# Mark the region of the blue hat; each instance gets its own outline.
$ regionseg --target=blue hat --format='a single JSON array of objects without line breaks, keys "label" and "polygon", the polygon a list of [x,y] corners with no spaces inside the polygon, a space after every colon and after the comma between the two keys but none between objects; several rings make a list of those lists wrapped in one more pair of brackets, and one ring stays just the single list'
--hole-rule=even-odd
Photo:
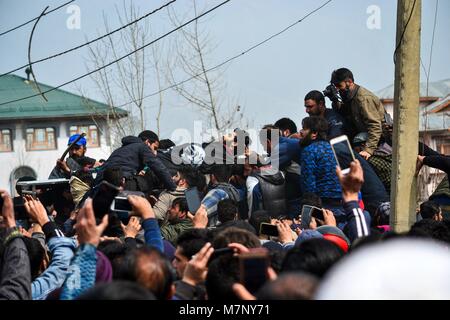
[{"label": "blue hat", "polygon": [[295,242],[296,247],[297,246],[304,241],[316,238],[323,238],[323,235],[319,232],[315,230],[310,229],[306,229],[302,231],[298,237]]},{"label": "blue hat", "polygon": [[[75,134],[73,135],[69,138],[68,145],[72,144],[80,135],[81,134]],[[86,144],[87,142],[85,137],[83,137],[75,144],[81,146],[86,146]]]}]

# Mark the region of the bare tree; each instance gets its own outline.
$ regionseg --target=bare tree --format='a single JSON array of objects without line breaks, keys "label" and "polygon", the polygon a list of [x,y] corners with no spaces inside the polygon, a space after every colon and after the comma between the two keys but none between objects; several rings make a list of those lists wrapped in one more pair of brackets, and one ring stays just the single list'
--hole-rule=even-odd
[{"label": "bare tree", "polygon": [[[195,107],[205,114],[210,126],[215,129],[219,133],[232,126],[248,127],[248,123],[245,118],[243,108],[237,103],[236,99],[227,98],[226,91],[226,86],[223,75],[220,71],[214,70],[209,71],[209,58],[211,54],[216,48],[212,41],[210,36],[201,28],[199,20],[195,20],[192,24],[181,29],[173,42],[174,51],[175,53],[173,61],[168,62],[166,75],[168,82],[172,85],[174,90],[186,101],[191,105]],[[183,23],[183,19],[170,8],[168,12],[170,20],[175,27],[179,26]],[[196,17],[200,12],[197,8],[196,0],[192,0],[192,11]],[[182,79],[187,78],[192,78],[192,80],[180,83],[179,79],[177,80],[175,74]]]},{"label": "bare tree", "polygon": [[[96,69],[117,59],[126,53],[137,50],[135,53],[109,67],[92,74],[91,78],[103,99],[109,107],[109,111],[106,117],[107,127],[111,135],[124,136],[137,133],[144,130],[146,126],[146,110],[148,106],[148,102],[144,100],[148,89],[153,82],[159,90],[164,84],[161,77],[161,46],[164,46],[160,42],[152,44],[151,48],[136,50],[153,39],[148,19],[144,19],[112,35],[106,37],[89,46],[89,52],[86,64],[88,70]],[[116,14],[121,26],[139,18],[140,14],[131,1],[128,5],[124,0],[122,9],[116,8]],[[158,112],[156,118],[158,135],[160,130],[160,118],[163,107],[163,94],[158,95]],[[129,116],[125,118],[119,118],[116,112],[115,106],[119,106],[129,112]],[[111,29],[107,17],[103,14],[103,20],[105,28],[105,33],[109,33]],[[93,109],[93,116],[98,116],[97,111]]]}]

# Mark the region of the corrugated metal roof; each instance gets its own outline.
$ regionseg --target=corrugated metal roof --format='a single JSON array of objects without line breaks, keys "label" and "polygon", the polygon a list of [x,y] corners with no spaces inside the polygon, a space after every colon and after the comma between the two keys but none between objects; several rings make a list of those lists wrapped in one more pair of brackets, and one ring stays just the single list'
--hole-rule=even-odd
[{"label": "corrugated metal roof", "polygon": [[[35,97],[20,101],[7,104],[0,107],[0,120],[14,119],[76,117],[99,115],[106,115],[111,112],[110,107],[106,104],[71,93],[60,89],[57,89],[44,95],[48,98],[48,103],[40,96]],[[33,81],[28,81],[24,78],[16,75],[7,75],[0,78],[0,103],[17,99],[38,93]],[[114,108],[115,113],[120,117],[127,116],[128,112],[119,108]],[[38,83],[42,91],[50,90],[52,87],[44,84]]]},{"label": "corrugated metal roof", "polygon": [[[445,97],[450,94],[450,79],[440,80],[442,81],[432,82],[429,83],[428,93],[427,95],[426,84],[425,82],[420,83],[420,97]],[[376,92],[376,95],[381,99],[394,99],[394,86],[393,84],[389,86]]]},{"label": "corrugated metal roof", "polygon": [[450,102],[450,94],[445,97],[428,105],[421,110],[420,123],[420,131],[441,130],[448,130],[450,127],[450,111],[449,113],[446,108],[439,110]]}]

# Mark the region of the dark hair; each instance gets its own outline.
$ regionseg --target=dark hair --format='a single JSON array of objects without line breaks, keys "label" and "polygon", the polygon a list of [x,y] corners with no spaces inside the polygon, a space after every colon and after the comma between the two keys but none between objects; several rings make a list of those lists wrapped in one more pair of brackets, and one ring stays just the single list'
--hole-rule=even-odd
[{"label": "dark hair", "polygon": [[321,117],[317,116],[311,116],[304,118],[302,121],[302,125],[304,129],[308,129],[313,133],[317,133],[318,135],[318,139],[321,140],[327,140],[327,136],[328,126],[327,120]]},{"label": "dark hair", "polygon": [[188,212],[188,207],[187,203],[186,198],[182,197],[178,197],[174,199],[172,203],[172,208],[175,208],[178,204],[179,208],[179,211],[182,212]]},{"label": "dark hair", "polygon": [[301,208],[305,205],[316,206],[314,207],[322,208],[322,201],[320,197],[315,193],[309,192],[307,192],[302,195],[302,197],[300,203]]},{"label": "dark hair", "polygon": [[183,254],[187,259],[191,259],[193,255],[199,252],[201,249],[210,239],[208,231],[205,229],[192,228],[194,229],[189,229],[181,233],[177,240],[177,246],[181,248]]},{"label": "dark hair", "polygon": [[218,202],[217,210],[219,222],[224,223],[226,222],[235,220],[236,217],[238,212],[238,208],[236,202],[231,199],[225,199]]},{"label": "dark hair", "polygon": [[329,269],[344,255],[344,251],[335,244],[329,240],[316,238],[304,241],[287,252],[286,256],[283,262],[282,268],[283,272],[288,271],[302,271],[313,274],[319,278],[322,278]]},{"label": "dark hair", "polygon": [[233,227],[233,228],[238,229],[249,232],[250,233],[254,235],[256,235],[256,231],[253,226],[248,223],[247,221],[243,220],[232,220],[234,221],[229,221],[225,223],[221,224],[220,224],[214,229],[213,230],[213,234],[217,234],[221,232],[226,229]]},{"label": "dark hair", "polygon": [[111,263],[113,271],[113,279],[116,279],[118,277],[118,273],[120,266],[123,261],[125,256],[129,250],[128,246],[120,241],[112,240],[107,240],[99,243],[97,249],[107,256]]},{"label": "dark hair", "polygon": [[267,282],[257,293],[256,296],[258,300],[312,300],[313,298],[319,283],[317,278],[309,274],[300,272],[288,272],[280,275],[276,280]]},{"label": "dark hair", "polygon": [[213,260],[209,265],[205,284],[208,300],[217,301],[235,301],[237,298],[232,289],[233,284],[239,282],[240,278],[239,265],[238,259],[230,255],[222,255]]},{"label": "dark hair", "polygon": [[157,249],[150,247],[143,247],[129,252],[125,257],[118,273],[119,279],[137,282],[151,291],[156,296],[158,300],[164,300],[168,299],[173,281],[176,277],[176,274],[167,258]]},{"label": "dark hair", "polygon": [[153,142],[159,141],[159,139],[158,135],[154,132],[149,130],[144,130],[146,131],[142,131],[138,136],[141,140],[145,142],[147,140],[149,140],[150,143],[155,143]]},{"label": "dark hair", "polygon": [[81,295],[75,299],[77,300],[156,300],[155,295],[145,288],[137,283],[129,281],[114,281],[107,283],[102,283],[91,288]]},{"label": "dark hair", "polygon": [[440,210],[440,208],[438,204],[433,201],[429,200],[424,202],[420,205],[420,215],[421,215],[423,219],[432,219],[434,215],[439,214]]},{"label": "dark hair", "polygon": [[260,227],[261,223],[270,223],[271,220],[269,211],[264,210],[258,210],[254,212],[253,212],[250,217],[249,219],[249,223],[254,227],[258,236],[260,235]]},{"label": "dark hair", "polygon": [[108,167],[110,168],[106,168],[103,173],[103,180],[108,182],[116,186],[120,186],[122,183],[122,179],[124,176],[121,168],[117,167]]},{"label": "dark hair", "polygon": [[31,277],[32,281],[39,276],[39,271],[45,254],[45,250],[37,239],[33,238],[24,237],[22,238],[27,249],[29,261],[30,261],[30,267]]},{"label": "dark hair", "polygon": [[231,177],[232,170],[232,166],[225,164],[216,164],[211,167],[211,174],[213,174],[217,180],[219,182],[223,182],[228,183],[228,182]]},{"label": "dark hair", "polygon": [[431,219],[424,219],[418,222],[413,225],[408,233],[408,236],[422,238],[430,238],[435,240],[444,242],[448,244],[450,243],[450,227],[448,223],[436,221]]},{"label": "dark hair", "polygon": [[272,141],[272,131],[278,132],[278,135],[281,136],[280,132],[280,128],[277,127],[277,126],[269,124],[265,125],[264,125],[262,129],[259,133],[259,137],[260,141],[262,144],[266,143],[267,140],[269,140],[273,143],[275,144],[279,141]]},{"label": "dark hair", "polygon": [[159,141],[159,145],[158,150],[160,149],[162,150],[166,150],[170,148],[175,146],[175,144],[172,140],[168,139],[163,139]]},{"label": "dark hair", "polygon": [[184,178],[189,186],[190,187],[196,187],[200,190],[202,183],[205,178],[201,172],[195,168],[189,165],[183,165],[177,170],[183,180]]},{"label": "dark hair", "polygon": [[274,123],[274,126],[278,128],[283,131],[285,130],[289,130],[292,133],[296,133],[298,130],[296,125],[294,121],[289,118],[281,118]]},{"label": "dark hair", "polygon": [[234,227],[229,227],[217,233],[215,236],[212,244],[214,248],[218,249],[219,248],[224,248],[228,247],[228,244],[233,243],[239,243],[249,248],[257,248],[262,246],[258,238],[254,234],[249,231]]},{"label": "dark hair", "polygon": [[305,102],[307,100],[314,100],[318,105],[321,101],[325,106],[325,98],[322,92],[315,90],[313,90],[306,94],[305,99],[304,97]]},{"label": "dark hair", "polygon": [[354,79],[353,74],[349,69],[345,68],[339,68],[341,69],[334,70],[331,77],[331,81],[329,81],[335,85],[336,85],[343,81],[350,79],[354,82]]}]

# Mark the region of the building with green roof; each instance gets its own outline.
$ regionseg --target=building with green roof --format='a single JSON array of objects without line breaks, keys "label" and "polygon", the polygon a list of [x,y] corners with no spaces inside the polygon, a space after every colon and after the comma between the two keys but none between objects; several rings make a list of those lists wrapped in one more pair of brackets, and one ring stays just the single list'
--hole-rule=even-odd
[{"label": "building with green roof", "polygon": [[[56,89],[45,94],[46,102],[42,96],[38,96],[14,102],[5,103],[40,93],[34,81],[12,74],[0,77],[0,159],[2,166],[0,173],[0,184],[2,188],[8,187],[12,192],[17,179],[23,176],[33,176],[38,179],[47,179],[57,160],[62,154],[66,148],[68,139],[72,134],[85,132],[87,140],[87,156],[98,159],[109,157],[115,139],[111,129],[118,119],[129,116],[127,111],[60,89]],[[53,89],[52,87],[38,82],[39,87],[42,92]]]}]

